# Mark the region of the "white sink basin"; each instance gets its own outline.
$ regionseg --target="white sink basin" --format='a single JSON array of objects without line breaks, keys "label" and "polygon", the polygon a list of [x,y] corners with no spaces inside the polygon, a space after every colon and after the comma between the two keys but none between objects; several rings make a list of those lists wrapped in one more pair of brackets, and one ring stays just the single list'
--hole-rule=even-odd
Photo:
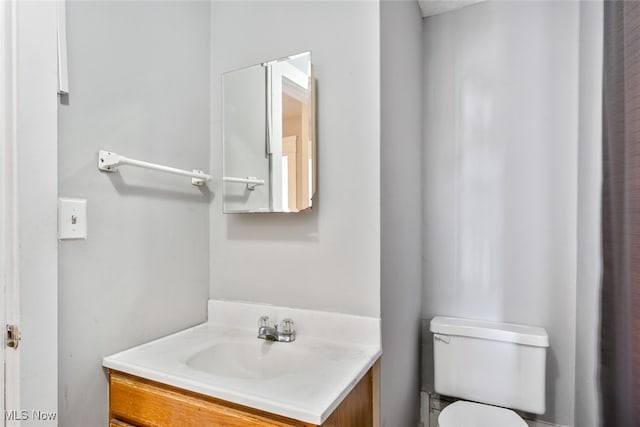
[{"label": "white sink basin", "polygon": [[292,343],[286,343],[267,341],[254,338],[250,341],[234,342],[221,342],[199,352],[186,361],[187,367],[218,376],[233,378],[254,379],[267,379],[289,374],[294,374],[306,366],[311,353],[308,348]]},{"label": "white sink basin", "polygon": [[[231,301],[209,300],[208,322],[104,358],[103,366],[115,370],[248,407],[317,425],[321,425],[371,367],[380,355],[380,320],[376,318]],[[272,320],[291,318],[296,321],[297,337],[293,343],[272,342],[258,339],[256,320],[267,314]]]}]

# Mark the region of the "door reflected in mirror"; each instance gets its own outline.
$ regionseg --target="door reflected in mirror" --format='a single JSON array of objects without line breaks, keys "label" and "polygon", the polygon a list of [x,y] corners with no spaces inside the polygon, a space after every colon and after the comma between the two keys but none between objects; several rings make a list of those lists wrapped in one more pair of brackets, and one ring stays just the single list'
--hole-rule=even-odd
[{"label": "door reflected in mirror", "polygon": [[223,77],[223,212],[228,213],[271,212],[298,212],[311,208],[316,186],[315,92],[310,51],[285,58],[226,73]]}]

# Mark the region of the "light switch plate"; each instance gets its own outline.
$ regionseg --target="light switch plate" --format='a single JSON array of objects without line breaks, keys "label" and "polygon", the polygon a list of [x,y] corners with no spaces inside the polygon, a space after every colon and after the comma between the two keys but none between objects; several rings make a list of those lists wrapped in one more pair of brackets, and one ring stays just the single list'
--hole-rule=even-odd
[{"label": "light switch plate", "polygon": [[87,199],[60,198],[58,209],[58,234],[60,240],[75,239],[87,239]]}]

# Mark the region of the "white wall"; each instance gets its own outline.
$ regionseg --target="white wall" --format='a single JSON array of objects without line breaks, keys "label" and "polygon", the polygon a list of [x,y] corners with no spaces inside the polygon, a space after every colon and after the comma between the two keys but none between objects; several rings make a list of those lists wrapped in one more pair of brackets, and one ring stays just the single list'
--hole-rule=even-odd
[{"label": "white wall", "polygon": [[[212,160],[214,197],[210,212],[211,274],[210,296],[372,316],[380,316],[380,98],[379,5],[375,2],[260,2],[213,2],[211,6],[211,64]],[[222,121],[221,74],[228,71],[311,49],[318,83],[318,194],[311,211],[297,214],[222,214],[221,170],[222,166],[221,125]]]},{"label": "white wall", "polygon": [[597,427],[600,423],[599,385],[597,380],[599,365],[599,337],[601,262],[601,233],[600,202],[602,174],[602,142],[603,22],[603,2],[599,1],[580,2],[580,109],[578,163],[578,233],[576,309],[576,384],[575,425],[582,427]]},{"label": "white wall", "polygon": [[[424,271],[423,317],[430,318],[437,314],[539,325],[549,331],[550,346],[547,362],[547,411],[542,419],[565,425],[573,425],[575,356],[578,117],[579,7],[578,2],[489,2],[425,19],[424,28],[425,55],[424,186]],[[424,351],[427,388],[432,370],[431,347],[427,339]]]},{"label": "white wall", "polygon": [[209,277],[209,191],[190,185],[190,179],[131,167],[122,167],[118,173],[108,174],[97,170],[97,151],[104,148],[131,157],[187,169],[192,168],[209,169],[209,74],[210,37],[209,4],[204,2],[67,2],[70,96],[59,108],[59,196],[88,198],[88,239],[84,241],[63,241],[59,243],[59,364],[60,425],[66,427],[102,426],[106,424],[108,403],[106,374],[101,367],[102,357],[187,327],[205,320]]},{"label": "white wall", "polygon": [[382,331],[381,390],[382,426],[417,426],[419,416],[420,366],[420,332],[422,277],[422,237],[419,231],[422,226],[422,88],[423,75],[422,20],[417,1],[383,1],[380,6],[381,42],[381,296]]}]

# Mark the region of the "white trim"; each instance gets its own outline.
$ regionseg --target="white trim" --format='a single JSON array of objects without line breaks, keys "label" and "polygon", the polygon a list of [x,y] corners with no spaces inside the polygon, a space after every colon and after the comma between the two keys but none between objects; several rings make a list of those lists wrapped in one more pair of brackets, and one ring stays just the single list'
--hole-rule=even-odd
[{"label": "white trim", "polygon": [[68,70],[67,49],[66,17],[66,0],[57,0],[57,51],[58,73],[58,94],[69,94]]},{"label": "white trim", "polygon": [[280,62],[281,71],[282,77],[288,79],[292,83],[296,85],[300,88],[304,90],[304,94],[309,92],[309,86],[310,82],[309,75],[300,70],[294,66],[287,62]]},{"label": "white trim", "polygon": [[[0,35],[1,41],[0,69],[2,73],[0,84],[0,127],[3,131],[0,135],[2,150],[2,169],[0,193],[0,228],[5,239],[0,251],[0,264],[4,273],[0,287],[0,307],[4,307],[0,316],[0,326],[4,335],[4,325],[9,323],[18,324],[19,315],[18,311],[19,303],[18,285],[19,281],[19,253],[17,183],[16,167],[17,163],[17,16],[17,0],[8,0],[0,3],[0,16],[4,30]],[[0,343],[0,353],[4,366],[2,373],[3,395],[2,404],[2,419],[5,420],[4,413],[5,408],[20,409],[19,368],[19,350],[7,350],[3,338]],[[19,425],[19,423],[3,421],[0,425]]]},{"label": "white trim", "polygon": [[[0,218],[0,232],[6,233],[3,250],[6,269],[4,280],[4,322],[19,326],[22,339],[17,349],[6,348],[4,342],[0,343],[4,352],[4,409],[11,412],[17,420],[5,420],[4,425],[11,427],[32,424],[34,413],[57,415],[57,330],[57,122],[56,5],[52,2],[28,2],[17,0],[0,1],[3,29],[1,35],[2,57],[0,85],[3,91],[1,114],[4,126],[0,134],[2,145],[0,149],[0,190],[3,194]],[[57,419],[38,419],[38,426],[57,426]],[[30,167],[42,157],[52,160],[35,168]]]},{"label": "white trim", "polygon": [[270,65],[270,94],[268,91],[267,96],[271,104],[271,111],[270,120],[272,121],[270,138],[271,168],[270,178],[271,182],[271,208],[278,212],[286,207],[283,205],[282,182],[282,93],[283,83],[282,62],[273,61]]}]

